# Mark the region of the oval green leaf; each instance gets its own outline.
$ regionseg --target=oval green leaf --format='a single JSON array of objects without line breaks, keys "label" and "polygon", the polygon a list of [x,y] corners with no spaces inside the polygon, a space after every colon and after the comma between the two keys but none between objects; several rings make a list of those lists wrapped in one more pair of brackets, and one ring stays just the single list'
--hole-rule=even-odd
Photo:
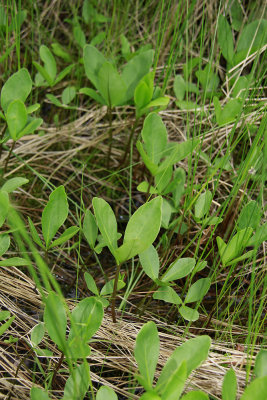
[{"label": "oval green leaf", "polygon": [[192,271],[194,267],[196,262],[195,259],[191,258],[181,258],[172,263],[165,274],[163,276],[161,280],[164,282],[168,282],[180,279],[186,276]]},{"label": "oval green leaf", "polygon": [[137,336],[136,341],[134,352],[135,358],[137,362],[140,374],[151,388],[155,372],[159,354],[159,338],[157,328],[154,322],[150,321],[143,326]]},{"label": "oval green leaf", "polygon": [[65,192],[65,188],[61,185],[52,192],[49,197],[49,200],[43,211],[42,216],[42,230],[45,243],[47,249],[50,244],[52,239],[55,235],[58,230],[65,221],[67,217],[68,213],[68,204],[67,197]]}]

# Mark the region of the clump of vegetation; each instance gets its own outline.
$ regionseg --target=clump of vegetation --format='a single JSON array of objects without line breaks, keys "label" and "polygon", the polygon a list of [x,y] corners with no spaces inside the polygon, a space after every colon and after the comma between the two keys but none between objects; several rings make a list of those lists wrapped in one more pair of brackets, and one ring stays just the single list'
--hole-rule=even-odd
[{"label": "clump of vegetation", "polygon": [[237,0],[220,3],[212,2],[208,11],[198,0],[188,5],[183,1],[137,3],[81,0],[67,5],[59,2],[44,5],[40,2],[7,3],[0,6],[1,79],[0,202],[0,299],[1,369],[0,392],[8,399],[96,399],[189,400],[222,399],[263,400],[267,389],[265,311],[266,303],[265,242],[267,238],[266,208],[264,201],[266,177],[266,138],[267,122],[265,101],[267,21],[264,17],[265,5],[249,2],[243,5]]}]

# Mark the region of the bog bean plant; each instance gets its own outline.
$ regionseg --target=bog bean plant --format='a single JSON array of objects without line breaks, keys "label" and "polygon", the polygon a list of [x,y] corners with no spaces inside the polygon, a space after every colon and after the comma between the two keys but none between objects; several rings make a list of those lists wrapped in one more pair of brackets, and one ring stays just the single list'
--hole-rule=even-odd
[{"label": "bog bean plant", "polygon": [[265,197],[267,172],[266,61],[267,31],[266,6],[250,1],[243,5],[237,0],[211,4],[208,14],[197,0],[188,5],[183,2],[100,2],[83,0],[66,4],[43,4],[39,2],[8,2],[0,6],[1,82],[0,109],[0,301],[1,376],[0,391],[6,399],[114,400],[119,399],[182,400],[264,400],[267,392],[266,305],[266,250],[267,230]]}]

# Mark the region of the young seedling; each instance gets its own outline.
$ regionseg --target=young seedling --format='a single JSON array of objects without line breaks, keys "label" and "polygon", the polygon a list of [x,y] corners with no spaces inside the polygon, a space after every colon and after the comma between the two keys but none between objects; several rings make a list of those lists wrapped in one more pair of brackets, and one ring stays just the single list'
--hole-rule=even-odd
[{"label": "young seedling", "polygon": [[[114,257],[116,262],[116,272],[114,281],[107,286],[105,290],[107,295],[107,287],[113,287],[112,296],[112,314],[113,322],[116,322],[115,305],[115,301],[118,288],[118,284],[120,281],[120,270],[122,263],[130,259],[140,253],[144,251],[153,243],[157,236],[160,229],[161,221],[161,216],[162,198],[158,197],[143,205],[132,215],[126,227],[123,239],[123,244],[118,248],[118,242],[117,222],[113,211],[107,202],[100,198],[95,197],[93,200],[94,215],[89,211],[86,212],[83,228],[84,234],[91,248],[96,249],[96,242],[99,230],[102,236],[104,245],[107,246]],[[93,292],[98,296],[98,289],[94,288]]]},{"label": "young seedling", "polygon": [[158,379],[156,384],[153,384],[155,373],[159,355],[159,349],[160,343],[157,328],[154,322],[150,321],[143,326],[137,336],[134,352],[135,358],[138,366],[139,374],[135,376],[138,381],[144,388],[145,392],[140,398],[140,400],[160,400],[179,399],[184,389],[186,380],[193,370],[199,367],[207,357],[211,342],[209,337],[204,335],[187,341],[182,345],[176,348],[165,364]]},{"label": "young seedling", "polygon": [[16,141],[22,137],[31,134],[42,124],[43,120],[40,118],[34,118],[29,115],[38,109],[40,105],[38,104],[33,104],[32,106],[26,107],[25,102],[32,89],[32,81],[27,69],[22,68],[8,79],[3,86],[1,92],[1,107],[4,113],[0,112],[0,116],[7,124],[8,129],[6,131],[4,136],[2,136],[1,141],[0,156],[2,151],[2,144],[11,138],[13,142],[6,160],[4,172],[6,172],[11,153],[14,149]]},{"label": "young seedling", "polygon": [[136,118],[131,130],[128,141],[126,145],[124,154],[123,158],[121,162],[121,166],[123,165],[129,152],[130,147],[136,127],[141,116],[149,113],[152,109],[154,112],[158,112],[166,108],[168,104],[170,99],[166,96],[162,96],[160,87],[154,87],[154,80],[155,72],[151,71],[142,78],[135,89],[134,94],[134,102],[136,109]]},{"label": "young seedling", "polygon": [[199,195],[199,196],[195,204],[194,215],[196,222],[201,223],[204,229],[206,226],[215,225],[219,224],[224,219],[214,216],[209,216],[208,213],[209,213],[212,201],[212,193],[208,190]]},{"label": "young seedling", "polygon": [[253,53],[259,51],[267,42],[267,37],[266,33],[267,29],[267,19],[256,20],[250,23],[245,25],[239,37],[238,42],[236,46],[236,50],[234,52],[234,41],[232,31],[230,26],[225,16],[220,15],[218,21],[218,42],[222,52],[223,57],[227,60],[227,70],[229,70],[247,58]]},{"label": "young seedling", "polygon": [[9,311],[0,311],[0,320],[1,322],[7,320],[7,321],[1,324],[0,329],[0,337],[4,334],[11,325],[15,318],[15,316],[14,314],[11,318],[11,315]]},{"label": "young seedling", "polygon": [[[260,226],[261,212],[255,201],[250,201],[242,210],[237,222],[237,232],[227,244],[219,236],[216,238],[220,256],[223,266],[228,266],[243,260],[252,256],[261,243],[267,240],[267,222]],[[246,247],[253,247],[255,248],[242,254]]]},{"label": "young seedling", "polygon": [[[170,222],[172,213],[177,212],[184,189],[185,179],[185,172],[181,167],[174,171],[174,165],[185,158],[194,151],[199,142],[197,139],[184,141],[180,143],[170,142],[168,140],[166,127],[158,114],[151,112],[145,119],[143,128],[141,134],[143,141],[143,145],[139,140],[136,146],[147,168],[150,172],[152,176],[149,182],[144,181],[139,184],[137,189],[148,194],[172,195],[172,200],[163,198],[162,221],[162,226],[167,229],[170,227],[176,229],[177,221]],[[153,177],[155,183],[153,187],[152,182]]]},{"label": "young seedling", "polygon": [[111,127],[112,121],[112,109],[117,106],[122,105],[129,104],[133,98],[135,89],[140,80],[148,73],[153,61],[154,52],[151,50],[146,51],[135,56],[122,68],[122,73],[120,74],[115,66],[106,59],[102,53],[97,50],[93,45],[85,45],[83,56],[85,70],[87,77],[92,83],[96,90],[89,88],[82,88],[79,93],[88,95],[99,103],[108,107],[108,116],[110,128],[109,131],[109,148],[107,160],[107,164],[109,164],[112,142],[112,131]]},{"label": "young seedling", "polygon": [[203,278],[198,280],[190,287],[184,300],[184,302],[172,287],[174,281],[181,279],[189,275],[193,270],[196,264],[195,258],[181,258],[176,260],[168,267],[166,272],[159,278],[159,269],[160,263],[157,251],[152,244],[148,249],[139,255],[141,265],[145,273],[154,281],[153,290],[157,289],[153,295],[153,299],[161,300],[176,305],[179,312],[183,318],[189,321],[196,321],[199,317],[197,310],[188,307],[187,304],[201,301],[210,288],[211,282],[210,278]]},{"label": "young seedling", "polygon": [[64,243],[71,238],[79,231],[79,227],[73,226],[67,228],[63,234],[58,238],[54,240],[53,239],[58,230],[64,223],[67,218],[69,210],[67,196],[64,187],[61,185],[52,192],[49,197],[49,200],[43,211],[42,216],[42,226],[43,242],[41,239],[31,219],[29,217],[28,220],[31,234],[34,241],[37,244],[43,249],[45,250],[46,254],[51,249]]},{"label": "young seedling", "polygon": [[[100,292],[99,291],[95,282],[95,281],[90,273],[86,272],[85,271],[84,277],[88,288],[96,297],[102,304],[104,308],[108,307],[109,305],[109,301],[104,297],[112,294],[114,289],[114,279],[111,280],[105,284],[102,288]],[[122,277],[120,273],[117,285],[117,291],[118,291],[125,287],[125,283],[123,280],[123,275]]]},{"label": "young seedling", "polygon": [[77,92],[75,87],[73,86],[69,86],[64,89],[61,95],[61,101],[55,96],[52,94],[47,94],[46,96],[51,102],[53,104],[58,107],[65,108],[63,109],[68,109],[72,110],[77,108],[75,106],[71,106],[69,105],[73,100],[75,97]]},{"label": "young seedling", "polygon": [[65,76],[69,74],[74,66],[74,64],[69,65],[58,74],[57,73],[57,68],[56,61],[52,53],[47,46],[41,44],[39,51],[40,57],[44,64],[43,66],[33,60],[33,64],[36,68],[38,72],[35,77],[35,82],[36,86],[48,86],[52,87],[59,83]]}]

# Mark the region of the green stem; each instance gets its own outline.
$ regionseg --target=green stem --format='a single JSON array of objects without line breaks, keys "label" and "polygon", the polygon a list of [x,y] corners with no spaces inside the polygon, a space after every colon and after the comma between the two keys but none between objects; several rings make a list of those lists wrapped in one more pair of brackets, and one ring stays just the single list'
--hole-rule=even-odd
[{"label": "green stem", "polygon": [[58,371],[64,359],[64,354],[62,351],[61,356],[56,367],[54,371],[52,380],[51,385],[52,388],[54,388],[56,378],[57,374]]},{"label": "green stem", "polygon": [[[146,294],[145,296],[138,305],[137,308],[141,310],[139,312],[139,316],[140,318],[143,314],[145,310],[145,304],[146,300],[151,293],[153,291],[158,288],[158,286],[155,282],[150,289]],[[146,305],[149,305],[152,300],[152,298],[150,298],[150,300],[148,304]]]},{"label": "green stem", "polygon": [[126,144],[124,154],[122,160],[121,158],[120,167],[123,168],[124,166],[127,158],[128,152],[129,154],[131,144],[133,139],[134,133],[138,123],[139,118],[136,118],[131,130],[128,141]]},{"label": "green stem", "polygon": [[4,174],[6,174],[8,165],[10,158],[12,152],[13,152],[16,142],[14,140],[12,144],[12,145],[9,151],[5,164],[4,170]]},{"label": "green stem", "polygon": [[107,160],[107,169],[109,169],[111,155],[112,145],[113,136],[112,133],[112,111],[111,107],[108,107],[108,112],[107,112],[109,124],[109,146]]},{"label": "green stem", "polygon": [[111,308],[112,314],[113,323],[116,323],[116,319],[115,304],[116,297],[117,293],[117,289],[119,276],[121,264],[120,263],[117,267],[115,277],[113,290],[112,297],[112,304]]}]

